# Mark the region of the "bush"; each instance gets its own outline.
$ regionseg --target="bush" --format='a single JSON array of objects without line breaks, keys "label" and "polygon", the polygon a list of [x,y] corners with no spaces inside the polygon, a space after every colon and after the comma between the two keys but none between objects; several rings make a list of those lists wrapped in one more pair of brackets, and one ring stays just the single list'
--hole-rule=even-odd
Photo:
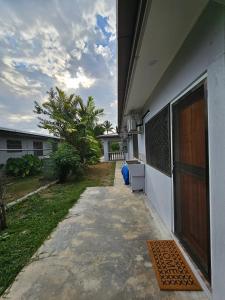
[{"label": "bush", "polygon": [[51,156],[50,158],[46,158],[42,159],[43,165],[43,179],[45,180],[49,180],[47,181],[52,180],[50,181],[55,180],[57,179],[56,168],[55,162]]},{"label": "bush", "polygon": [[51,157],[55,163],[57,175],[60,182],[65,182],[67,178],[70,173],[77,174],[78,174],[83,171],[82,170],[82,166],[80,161],[80,157],[76,149],[71,145],[67,143],[62,143],[58,145],[58,150],[53,153],[52,153]]},{"label": "bush", "polygon": [[89,142],[88,149],[86,155],[86,163],[89,164],[97,164],[95,163],[99,162],[101,155],[101,149],[100,144],[94,137],[90,136],[88,138],[88,144]]},{"label": "bush", "polygon": [[29,176],[36,175],[40,173],[42,169],[42,162],[39,158],[35,156],[30,154],[27,154],[22,157],[18,158],[9,158],[7,161],[5,170],[7,175],[24,177]]},{"label": "bush", "polygon": [[118,142],[113,142],[111,145],[111,149],[114,153],[115,152],[120,150],[120,146]]}]

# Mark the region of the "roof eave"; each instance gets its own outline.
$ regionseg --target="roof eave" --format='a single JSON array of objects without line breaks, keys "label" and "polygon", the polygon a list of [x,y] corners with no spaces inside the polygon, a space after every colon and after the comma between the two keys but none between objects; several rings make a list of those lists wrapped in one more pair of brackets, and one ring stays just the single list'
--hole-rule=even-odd
[{"label": "roof eave", "polygon": [[144,16],[150,0],[135,0],[131,1],[127,0],[117,1],[117,24],[118,54],[118,127],[120,131],[121,129],[122,121],[125,103],[130,81],[138,44],[139,39],[144,20]]}]

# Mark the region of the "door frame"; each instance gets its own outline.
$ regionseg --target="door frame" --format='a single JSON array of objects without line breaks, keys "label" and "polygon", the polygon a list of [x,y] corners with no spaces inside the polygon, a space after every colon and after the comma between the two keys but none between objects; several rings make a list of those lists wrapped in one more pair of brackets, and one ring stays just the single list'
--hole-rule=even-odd
[{"label": "door frame", "polygon": [[[201,271],[206,277],[210,284],[211,282],[211,233],[210,202],[210,197],[209,174],[209,159],[208,126],[208,104],[207,81],[207,73],[204,73],[194,82],[188,87],[182,91],[179,95],[170,102],[170,117],[171,151],[171,157],[172,191],[172,214],[171,218],[172,222],[172,231],[175,237],[180,241],[182,246],[184,246],[180,239],[176,234],[175,229],[175,220],[176,216],[175,209],[175,193],[174,188],[175,180],[173,172],[174,160],[174,147],[173,124],[173,108],[174,104],[180,101],[184,100],[184,98],[196,90],[201,86],[204,86],[205,113],[205,139],[206,161],[206,187],[207,209],[209,222],[208,223],[208,246],[209,256],[208,258],[209,274],[205,274]],[[185,246],[185,250],[188,254],[190,253]],[[196,261],[193,263],[197,265]]]}]

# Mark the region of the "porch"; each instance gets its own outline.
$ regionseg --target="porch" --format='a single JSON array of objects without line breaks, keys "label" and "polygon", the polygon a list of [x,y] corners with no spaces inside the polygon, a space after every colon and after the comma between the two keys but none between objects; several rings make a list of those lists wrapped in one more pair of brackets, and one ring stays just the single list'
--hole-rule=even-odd
[{"label": "porch", "polygon": [[98,137],[101,141],[103,146],[103,149],[104,161],[114,161],[125,160],[126,158],[126,152],[123,146],[123,143],[121,137],[117,134],[108,134],[106,135],[102,135]]},{"label": "porch", "polygon": [[114,187],[90,187],[82,195],[79,201],[70,211],[64,221],[60,223],[51,236],[38,251],[28,266],[20,273],[12,286],[7,292],[7,299],[51,299],[104,300],[151,299],[208,299],[204,292],[163,292],[159,290],[146,245],[146,239],[171,239],[170,235],[153,211],[149,212],[145,205],[146,197],[141,193],[133,193],[123,183],[120,171],[120,163],[117,162]]}]

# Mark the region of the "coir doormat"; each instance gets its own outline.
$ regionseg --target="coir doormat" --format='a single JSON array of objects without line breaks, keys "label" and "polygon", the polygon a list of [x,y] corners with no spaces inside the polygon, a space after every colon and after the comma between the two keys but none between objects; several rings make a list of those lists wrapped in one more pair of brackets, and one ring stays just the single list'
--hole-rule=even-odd
[{"label": "coir doormat", "polygon": [[163,290],[169,290],[198,291],[202,290],[198,282],[178,247],[174,240],[148,240],[147,243],[148,248],[153,264],[156,274],[160,289]]}]

